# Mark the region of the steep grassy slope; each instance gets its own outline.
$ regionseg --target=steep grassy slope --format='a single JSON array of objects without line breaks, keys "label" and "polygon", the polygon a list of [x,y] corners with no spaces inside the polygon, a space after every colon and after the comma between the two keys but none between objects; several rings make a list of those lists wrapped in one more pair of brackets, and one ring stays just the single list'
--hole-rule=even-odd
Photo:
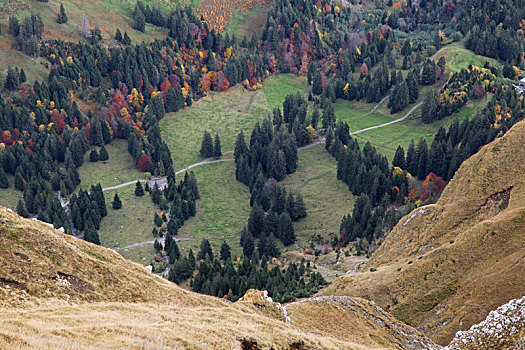
[{"label": "steep grassy slope", "polygon": [[[80,349],[123,348],[162,349],[172,348],[205,349],[213,348],[234,349],[238,348],[249,349],[269,348],[288,349],[366,349],[401,348],[400,344],[412,344],[416,338],[419,349],[434,345],[410,326],[399,323],[378,308],[363,300],[346,298],[343,303],[328,301],[322,304],[308,301],[290,309],[293,320],[291,325],[285,322],[279,307],[256,292],[247,295],[244,300],[233,304],[219,299],[184,291],[177,286],[150,273],[142,266],[132,263],[109,250],[61,233],[40,222],[21,218],[4,207],[0,207],[0,348],[35,349]],[[327,324],[351,324],[357,330],[344,335],[340,335],[341,328],[321,327],[315,323],[321,313]],[[370,320],[377,320],[375,326],[370,325]],[[245,347],[254,341],[256,347]],[[400,340],[391,344],[388,339]],[[365,335],[371,327],[370,336]]]},{"label": "steep grassy slope", "polygon": [[398,318],[420,329],[438,343],[445,344],[451,339],[456,331],[466,329],[486,317],[488,312],[511,299],[525,295],[525,189],[525,153],[522,148],[525,141],[525,122],[519,122],[506,135],[486,146],[462,165],[436,204],[417,209],[400,221],[365,267],[366,272],[340,278],[321,293],[361,296],[375,301]]}]

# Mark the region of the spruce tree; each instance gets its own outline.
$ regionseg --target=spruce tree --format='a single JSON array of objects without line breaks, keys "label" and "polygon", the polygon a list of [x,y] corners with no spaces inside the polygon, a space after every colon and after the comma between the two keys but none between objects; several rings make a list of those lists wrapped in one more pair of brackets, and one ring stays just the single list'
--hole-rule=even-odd
[{"label": "spruce tree", "polygon": [[394,158],[392,162],[392,166],[394,167],[398,167],[405,170],[405,158],[404,151],[403,147],[399,146],[398,146],[396,151],[395,154]]},{"label": "spruce tree", "polygon": [[231,257],[231,253],[230,246],[225,242],[227,241],[223,241],[223,242],[220,249],[220,259],[224,261]]},{"label": "spruce tree", "polygon": [[99,160],[104,161],[108,160],[109,158],[109,156],[107,150],[105,148],[104,144],[103,144],[100,149],[99,156]]},{"label": "spruce tree", "polygon": [[4,188],[4,189],[9,187],[9,182],[5,173],[2,165],[0,163],[0,188]]},{"label": "spruce tree", "polygon": [[263,230],[264,228],[264,212],[260,205],[256,203],[252,208],[248,222],[248,229],[252,236],[257,237],[258,237]]},{"label": "spruce tree", "polygon": [[208,131],[205,131],[204,134],[201,144],[200,155],[205,158],[212,157],[214,154],[214,149],[213,142],[211,136]]},{"label": "spruce tree", "polygon": [[68,19],[67,15],[64,8],[63,4],[60,5],[59,15],[58,13],[57,23],[62,24],[67,23]]},{"label": "spruce tree", "polygon": [[287,211],[284,211],[279,218],[278,234],[279,238],[285,246],[295,243],[295,238],[294,227],[290,216]]},{"label": "spruce tree", "polygon": [[99,156],[96,150],[97,149],[92,149],[90,153],[89,158],[90,162],[97,162],[99,160]]},{"label": "spruce tree", "polygon": [[220,140],[218,133],[216,133],[214,142],[213,151],[213,156],[216,158],[220,158],[222,155]]},{"label": "spruce tree", "polygon": [[144,14],[138,5],[135,7],[134,20],[134,24],[133,28],[142,32],[145,32],[146,19]]},{"label": "spruce tree", "polygon": [[125,32],[123,38],[122,43],[125,45],[131,45],[131,40],[128,35],[127,32]]},{"label": "spruce tree", "polygon": [[313,77],[312,86],[312,93],[315,95],[319,95],[323,92],[322,79],[321,73],[317,70],[316,70]]},{"label": "spruce tree", "polygon": [[25,203],[21,200],[19,200],[17,205],[16,212],[21,216],[25,218],[28,218],[30,215],[27,209],[26,208]]},{"label": "spruce tree", "polygon": [[140,197],[144,195],[144,190],[142,185],[140,181],[137,181],[135,191],[135,196]]},{"label": "spruce tree", "polygon": [[122,208],[122,203],[117,193],[115,193],[114,200],[113,198],[112,205],[113,209],[117,210]]},{"label": "spruce tree", "polygon": [[163,221],[161,217],[156,213],[154,215],[154,224],[159,227],[161,227],[163,223]]},{"label": "spruce tree", "polygon": [[21,191],[23,191],[25,187],[25,184],[24,179],[20,170],[20,167],[18,167],[15,174],[14,182],[15,188]]},{"label": "spruce tree", "polygon": [[121,32],[119,28],[116,29],[115,40],[120,43],[121,43],[123,39]]},{"label": "spruce tree", "polygon": [[175,90],[172,86],[168,91],[166,95],[166,99],[165,108],[167,113],[176,112],[178,109],[177,97],[175,91]]},{"label": "spruce tree", "polygon": [[13,67],[8,67],[8,69],[4,87],[9,90],[16,90],[20,88],[20,79],[18,71],[12,68]]}]

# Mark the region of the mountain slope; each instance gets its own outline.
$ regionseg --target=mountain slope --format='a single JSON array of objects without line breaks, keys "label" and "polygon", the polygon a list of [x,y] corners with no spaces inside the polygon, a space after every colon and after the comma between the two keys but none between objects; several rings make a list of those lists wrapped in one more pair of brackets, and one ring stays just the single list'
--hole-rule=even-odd
[{"label": "mountain slope", "polygon": [[402,219],[371,258],[361,273],[341,277],[320,294],[359,296],[373,300],[400,319],[416,327],[440,344],[448,344],[457,330],[464,330],[486,317],[489,311],[510,300],[525,295],[525,189],[525,153],[522,148],[525,141],[525,122],[519,122],[503,136],[482,149],[463,164],[445,190],[437,203],[417,209]]},{"label": "mountain slope", "polygon": [[[320,348],[327,349],[366,349],[403,348],[402,344],[415,343],[417,348],[423,349],[433,345],[429,340],[411,327],[397,321],[367,301],[347,298],[345,303],[360,311],[327,301],[323,308],[304,302],[300,307],[292,306],[290,312],[293,317],[292,323],[287,323],[279,305],[268,300],[253,291],[241,301],[234,303],[182,290],[178,286],[150,273],[142,266],[129,261],[112,251],[59,232],[44,223],[22,218],[4,207],[0,208],[0,348],[57,349],[141,348],[148,349],[179,348],[228,348],[257,349],[261,348],[300,349]],[[350,324],[356,329],[342,335],[345,328],[321,327],[315,322],[321,318],[329,324],[337,321],[344,325]],[[370,320],[378,320],[375,326],[371,327]]]}]

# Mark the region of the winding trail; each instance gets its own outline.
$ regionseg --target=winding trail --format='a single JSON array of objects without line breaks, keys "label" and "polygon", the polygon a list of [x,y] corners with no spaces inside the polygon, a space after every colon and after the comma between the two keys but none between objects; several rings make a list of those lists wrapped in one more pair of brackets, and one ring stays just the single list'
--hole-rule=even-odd
[{"label": "winding trail", "polygon": [[[417,104],[409,110],[407,114],[401,118],[382,124],[355,131],[350,133],[352,135],[398,123],[410,117],[415,110],[421,106],[424,102],[422,101]],[[138,181],[143,182],[149,182],[151,187],[156,181],[160,188],[167,183],[167,177],[160,177],[153,180],[149,180],[141,179],[127,182],[117,185],[101,189],[104,191],[108,191],[132,185]],[[192,164],[174,173],[178,175],[188,170],[198,166],[209,164],[234,161],[233,157],[225,159],[210,159]],[[154,244],[155,240],[151,240],[150,241],[140,242],[123,247],[115,248],[112,249],[118,250],[127,249],[147,245]],[[298,151],[307,149],[325,143],[325,140],[322,138],[310,144],[298,148]],[[389,96],[385,96],[368,114],[369,114],[375,111]],[[178,241],[187,241],[195,239],[187,236],[187,238],[174,238]],[[232,150],[223,152],[223,154],[233,154]],[[65,202],[66,207],[69,202]]]},{"label": "winding trail", "polygon": [[406,115],[401,118],[382,124],[370,127],[356,131],[352,132],[350,132],[350,135],[353,135],[367,131],[383,127],[397,123],[402,121],[410,117],[411,114],[425,102],[421,101],[409,110],[409,111]]},{"label": "winding trail", "polygon": [[[350,135],[353,135],[394,124],[405,120],[410,117],[415,110],[421,106],[425,102],[421,101],[409,110],[407,114],[400,118],[386,123],[351,132]],[[138,181],[143,182],[149,182],[151,187],[154,182],[157,182],[160,188],[166,181],[166,177],[160,177],[153,180],[140,179],[127,182],[114,186],[103,188],[103,191],[108,191],[132,185]],[[178,175],[198,166],[209,164],[234,161],[233,157],[224,159],[210,159],[192,164],[174,173]],[[298,151],[310,148],[320,144],[324,144],[325,140],[320,138],[318,141],[309,144],[298,148]],[[390,96],[385,96],[368,114],[372,113],[379,108],[379,106]],[[234,150],[230,150],[223,153],[224,154],[232,154]]]}]

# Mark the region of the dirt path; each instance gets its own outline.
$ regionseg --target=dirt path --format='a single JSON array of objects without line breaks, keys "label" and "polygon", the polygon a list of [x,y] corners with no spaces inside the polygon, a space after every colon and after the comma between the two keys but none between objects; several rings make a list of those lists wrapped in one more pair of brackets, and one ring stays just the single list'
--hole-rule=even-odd
[{"label": "dirt path", "polygon": [[382,124],[370,127],[356,131],[352,132],[350,132],[350,135],[354,135],[363,132],[383,127],[397,123],[402,121],[410,117],[411,114],[425,102],[421,101],[409,110],[409,111],[406,115],[401,118]]}]

